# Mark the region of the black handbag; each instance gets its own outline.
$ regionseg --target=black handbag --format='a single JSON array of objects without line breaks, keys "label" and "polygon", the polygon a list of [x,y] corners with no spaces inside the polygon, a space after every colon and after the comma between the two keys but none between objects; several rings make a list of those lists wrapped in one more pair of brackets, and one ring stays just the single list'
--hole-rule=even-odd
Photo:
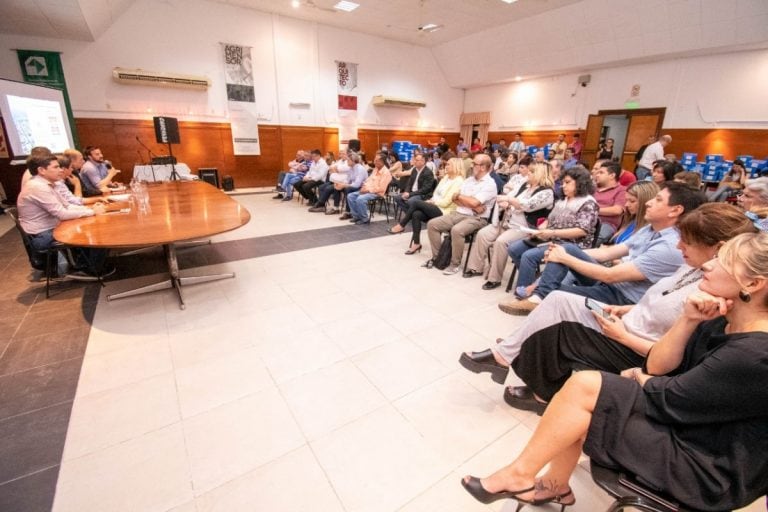
[{"label": "black handbag", "polygon": [[437,255],[434,259],[433,267],[434,267],[440,270],[443,270],[449,266],[451,261],[452,251],[451,239],[450,234],[444,238]]}]

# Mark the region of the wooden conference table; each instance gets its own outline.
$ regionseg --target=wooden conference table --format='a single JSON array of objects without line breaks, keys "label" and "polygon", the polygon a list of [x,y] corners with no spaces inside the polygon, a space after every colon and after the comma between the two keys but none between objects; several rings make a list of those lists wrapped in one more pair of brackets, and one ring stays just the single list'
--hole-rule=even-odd
[{"label": "wooden conference table", "polygon": [[[180,277],[176,253],[176,243],[210,236],[239,228],[250,220],[250,213],[237,202],[208,183],[200,181],[174,182],[146,184],[150,200],[150,212],[141,214],[136,206],[130,213],[114,212],[62,222],[54,231],[55,239],[68,245],[95,248],[130,248],[162,245],[167,259],[169,278],[164,281],[125,292],[109,295],[109,300],[142,294],[174,287],[178,292],[181,309],[185,308],[180,286],[234,277],[234,273],[187,277]],[[110,208],[127,208],[127,201]]]}]

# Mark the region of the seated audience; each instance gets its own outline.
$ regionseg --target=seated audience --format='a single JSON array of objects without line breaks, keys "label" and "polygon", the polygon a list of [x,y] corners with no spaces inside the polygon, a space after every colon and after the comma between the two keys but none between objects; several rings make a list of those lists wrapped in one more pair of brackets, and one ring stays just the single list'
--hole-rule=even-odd
[{"label": "seated audience", "polygon": [[430,198],[435,185],[435,179],[433,171],[427,167],[425,158],[423,154],[416,154],[413,158],[413,167],[409,173],[409,178],[401,193],[394,196],[395,203],[401,210],[408,210],[409,203],[421,200],[425,200]]},{"label": "seated audience", "polygon": [[550,175],[553,181],[553,185],[554,199],[557,201],[563,199],[564,197],[562,189],[562,183],[563,173],[564,169],[562,160],[554,159],[549,162],[550,164]]},{"label": "seated audience", "polygon": [[628,187],[637,181],[635,174],[626,170],[622,169],[621,174],[619,178],[619,182],[623,187]]},{"label": "seated audience", "polygon": [[617,244],[625,242],[628,238],[645,226],[647,222],[645,218],[646,204],[659,192],[659,188],[655,183],[646,181],[633,183],[627,190],[626,195],[626,200],[622,222],[616,232],[607,243],[612,244]]},{"label": "seated audience", "polygon": [[626,200],[626,188],[619,184],[621,169],[619,164],[611,161],[606,161],[592,174],[596,187],[593,196],[599,206],[600,231],[598,235],[598,244],[602,244],[613,235],[621,222]]},{"label": "seated audience", "polygon": [[[706,201],[703,194],[679,183],[667,182],[665,187],[647,204],[645,218],[649,223],[623,243],[585,251],[583,247],[573,243],[561,245],[551,244],[530,258],[522,258],[519,271],[518,296],[528,293],[527,287],[533,282],[533,275],[543,252],[547,264],[538,283],[528,298],[499,304],[501,310],[514,315],[525,315],[536,307],[550,292],[559,289],[611,304],[626,305],[635,304],[652,284],[676,271],[682,263],[682,259],[675,247],[680,239],[675,225],[682,216],[694,210]],[[573,273],[577,285],[560,285],[569,271]],[[608,268],[601,263],[622,258],[622,263]],[[548,235],[544,229],[544,239]]]},{"label": "seated audience", "polygon": [[[56,183],[63,179],[63,173],[56,157],[52,155],[33,157],[30,162],[32,178],[24,185],[17,199],[18,214],[21,227],[29,236],[32,247],[39,251],[44,251],[54,245],[53,230],[61,221],[105,213],[105,207],[99,203],[90,208],[82,205],[69,203],[57,193]],[[94,276],[103,274],[103,264],[108,251],[91,249],[73,249],[76,267],[73,276],[77,276],[83,273]]]},{"label": "seated audience", "polygon": [[489,175],[492,164],[489,155],[479,154],[473,158],[473,176],[463,182],[459,191],[451,199],[457,206],[456,210],[447,215],[440,216],[429,221],[427,225],[432,253],[432,258],[422,265],[427,268],[432,268],[434,260],[438,253],[442,242],[441,234],[449,232],[451,237],[451,245],[452,249],[450,265],[442,272],[447,275],[458,273],[463,252],[466,236],[477,231],[488,223],[488,218],[493,208],[497,193],[496,187],[492,179]]},{"label": "seated audience", "polygon": [[575,157],[573,153],[573,149],[567,148],[565,152],[565,157],[563,163],[563,169],[567,170],[579,164],[579,161]]},{"label": "seated audience", "polygon": [[686,508],[698,510],[730,510],[744,507],[768,492],[768,352],[768,259],[768,234],[741,234],[723,245],[716,258],[705,264],[700,289],[688,298],[678,319],[653,347],[643,365],[625,370],[621,376],[599,371],[577,371],[556,394],[524,450],[512,463],[483,479],[467,476],[461,482],[468,492],[483,503],[509,498],[538,505],[553,501],[566,507],[576,501],[568,482],[583,452],[598,464],[636,476],[647,485],[672,497]]},{"label": "seated audience", "polygon": [[700,190],[702,185],[701,176],[698,172],[688,171],[683,171],[675,174],[674,181],[687,184],[690,187],[696,190]]},{"label": "seated audience", "polygon": [[473,154],[484,151],[483,150],[483,146],[479,138],[474,138],[471,146],[470,147],[470,152]]},{"label": "seated audience", "polygon": [[351,216],[351,221],[358,225],[371,223],[368,209],[368,203],[373,200],[380,197],[385,197],[387,189],[392,178],[390,173],[385,164],[385,160],[383,155],[379,153],[374,157],[374,168],[371,174],[364,182],[359,191],[348,194],[347,199],[347,203],[349,207]]},{"label": "seated audience", "polygon": [[519,161],[526,153],[526,146],[522,138],[522,134],[519,132],[515,133],[513,142],[509,145],[509,153],[515,154]]},{"label": "seated audience", "polygon": [[[360,163],[359,155],[353,152],[348,153],[343,149],[339,156],[343,155],[344,160],[339,160],[330,167],[328,171],[332,171],[329,177],[329,181],[320,186],[318,198],[314,205],[307,210],[310,212],[323,212],[329,215],[338,214],[342,194],[348,195],[350,193],[359,190],[365,180],[368,176],[368,172]],[[327,200],[332,197],[333,199],[333,207],[327,208]]]},{"label": "seated audience", "polygon": [[671,162],[666,160],[659,160],[654,162],[650,180],[654,182],[661,187],[666,182],[674,180],[674,176],[678,173],[684,170],[680,164],[674,161]]},{"label": "seated audience", "polygon": [[627,368],[639,366],[653,345],[672,325],[682,311],[686,297],[698,289],[703,273],[700,268],[713,258],[724,243],[738,234],[758,231],[751,222],[737,206],[709,202],[684,217],[679,224],[680,239],[678,246],[685,262],[675,273],[651,286],[635,306],[613,306],[600,304],[607,317],[587,308],[583,297],[559,291],[554,292],[534,311],[517,331],[487,351],[461,354],[460,364],[474,372],[490,371],[497,382],[502,382],[510,366],[525,383],[526,387],[507,387],[504,398],[512,407],[542,412],[545,404],[562,386],[573,370],[592,369],[618,373]]},{"label": "seated audience", "polygon": [[321,184],[325,183],[328,173],[329,166],[323,157],[319,149],[313,149],[310,154],[311,163],[307,172],[303,178],[294,184],[294,189],[311,204],[317,203],[317,195],[315,191]]},{"label": "seated audience", "polygon": [[758,208],[768,207],[768,177],[762,177],[760,178],[747,180],[743,190],[742,194],[738,196],[738,203],[744,210],[749,211]]},{"label": "seated audience", "polygon": [[459,192],[461,186],[464,181],[463,170],[463,162],[456,157],[448,161],[445,175],[438,184],[430,200],[421,200],[411,203],[403,218],[387,232],[394,234],[403,232],[408,223],[412,223],[412,236],[409,249],[404,253],[408,256],[421,251],[420,234],[422,223],[443,215],[451,214],[457,208],[457,204],[453,202],[454,195]]},{"label": "seated audience", "polygon": [[[534,236],[519,240],[509,245],[508,252],[518,269],[518,287],[523,290],[534,282],[535,273],[549,246],[548,241],[564,242],[569,239],[585,249],[592,246],[598,219],[599,207],[591,194],[595,188],[590,173],[581,165],[564,172],[563,183],[564,199],[556,202],[546,221],[540,224]],[[520,296],[528,296],[527,292],[520,292]]]},{"label": "seated audience", "polygon": [[288,163],[288,170],[282,171],[278,174],[278,187],[277,185],[278,194],[272,199],[285,199],[290,200],[292,197],[293,184],[301,180],[305,176],[311,162],[307,159],[304,150],[298,150],[295,159]]},{"label": "seated audience", "polygon": [[80,172],[80,177],[83,187],[83,192],[86,197],[102,195],[110,192],[110,188],[114,185],[113,180],[121,171],[113,168],[111,164],[104,157],[100,148],[95,146],[89,146],[84,149],[84,154],[86,161],[83,165]]},{"label": "seated audience", "polygon": [[527,180],[518,182],[507,194],[498,196],[496,202],[496,207],[503,215],[500,221],[496,212],[492,216],[492,223],[478,232],[470,253],[467,268],[464,277],[487,276],[482,288],[486,290],[494,289],[500,286],[502,277],[508,258],[507,249],[511,243],[527,236],[520,228],[536,228],[539,222],[546,218],[554,203],[551,178],[549,174],[549,166],[542,164],[535,164],[529,168],[524,165],[520,165],[521,173],[516,176],[524,176]]},{"label": "seated audience", "polygon": [[710,201],[723,201],[734,195],[739,191],[743,189],[747,179],[747,172],[743,161],[737,158],[733,163],[731,170],[725,175],[718,185],[717,190],[706,192]]}]

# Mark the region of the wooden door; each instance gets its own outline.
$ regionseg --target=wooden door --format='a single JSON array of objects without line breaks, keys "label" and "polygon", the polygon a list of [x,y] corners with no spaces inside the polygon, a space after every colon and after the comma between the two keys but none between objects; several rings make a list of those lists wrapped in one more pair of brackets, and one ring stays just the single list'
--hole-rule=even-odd
[{"label": "wooden door", "polygon": [[589,114],[584,139],[584,146],[582,150],[582,156],[581,160],[587,164],[591,168],[595,161],[600,139],[604,116],[600,115],[595,115]]},{"label": "wooden door", "polygon": [[648,142],[648,137],[652,135],[658,137],[661,127],[663,117],[659,114],[646,114],[634,115],[630,114],[626,140],[621,160],[622,169],[633,170],[635,166],[634,158],[639,148]]}]

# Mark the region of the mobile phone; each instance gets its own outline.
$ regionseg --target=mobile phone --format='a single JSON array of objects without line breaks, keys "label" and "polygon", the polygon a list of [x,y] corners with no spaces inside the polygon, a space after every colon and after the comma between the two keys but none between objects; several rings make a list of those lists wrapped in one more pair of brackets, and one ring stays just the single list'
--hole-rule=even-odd
[{"label": "mobile phone", "polygon": [[589,298],[585,298],[585,305],[588,309],[597,313],[605,319],[609,319],[611,315],[607,312],[605,310],[598,302],[593,299]]}]

